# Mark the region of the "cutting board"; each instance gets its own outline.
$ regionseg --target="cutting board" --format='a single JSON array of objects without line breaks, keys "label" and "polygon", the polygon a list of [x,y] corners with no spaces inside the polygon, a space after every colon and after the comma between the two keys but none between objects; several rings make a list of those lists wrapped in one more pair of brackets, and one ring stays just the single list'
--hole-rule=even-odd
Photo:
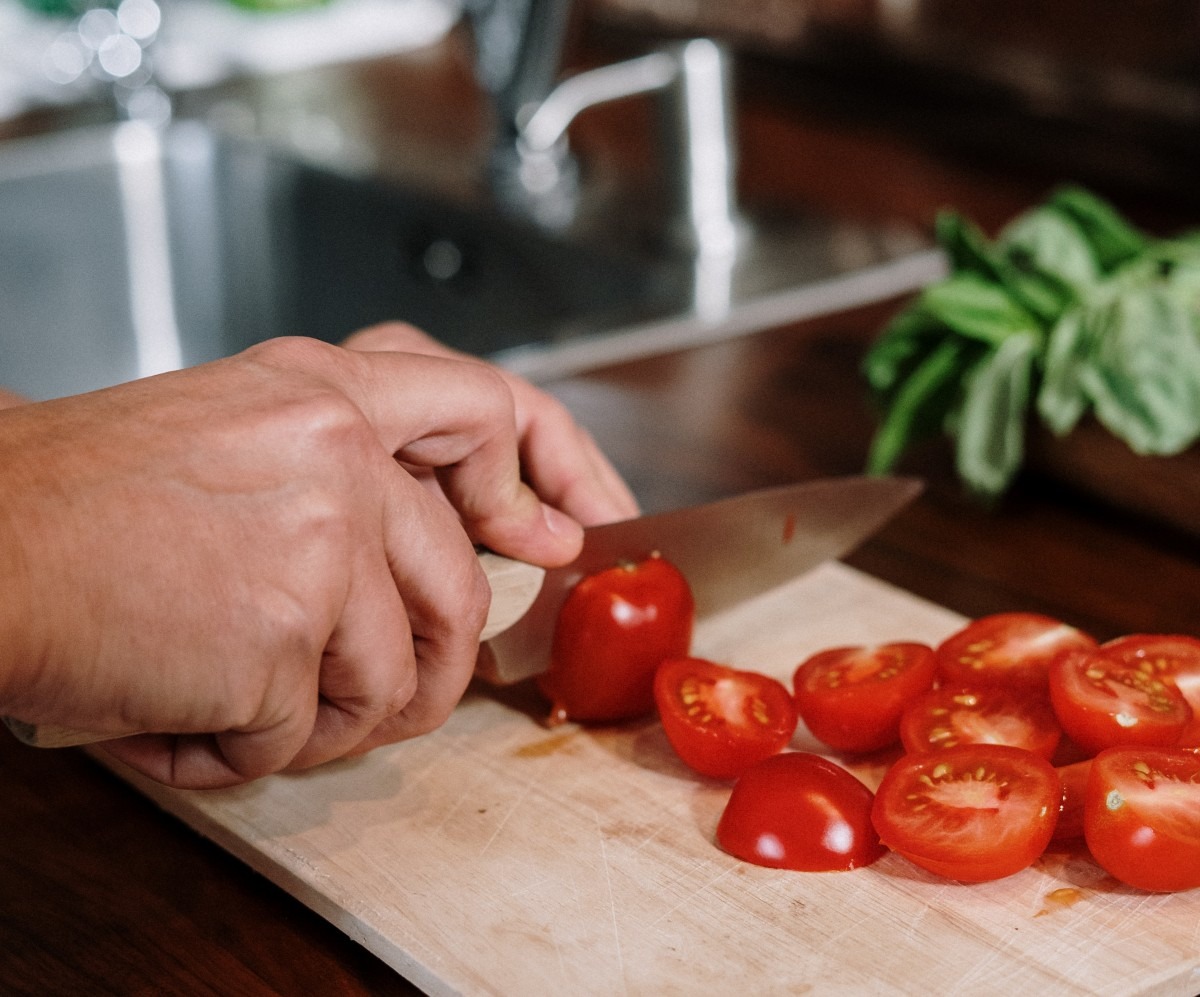
[{"label": "cutting board", "polygon": [[[714,845],[714,831],[730,786],[695,776],[676,759],[656,720],[601,729],[541,724],[545,705],[529,685],[500,690],[474,686],[447,724],[434,734],[350,761],[218,792],[172,791],[117,769],[156,801],[307,904],[421,988],[433,994],[906,994],[1195,994],[1200,991],[1200,892],[1153,896],[1120,886],[1077,850],[1052,850],[1032,868],[999,882],[967,886],[940,880],[891,853],[867,869],[818,875],[765,869],[735,860]],[[901,639],[937,641],[962,623],[955,614],[837,563],[828,563],[799,579],[699,625],[695,652],[786,680],[804,655],[828,646]],[[880,759],[857,766],[859,777],[875,786],[886,763]],[[802,730],[792,746],[812,750],[817,744]]]}]

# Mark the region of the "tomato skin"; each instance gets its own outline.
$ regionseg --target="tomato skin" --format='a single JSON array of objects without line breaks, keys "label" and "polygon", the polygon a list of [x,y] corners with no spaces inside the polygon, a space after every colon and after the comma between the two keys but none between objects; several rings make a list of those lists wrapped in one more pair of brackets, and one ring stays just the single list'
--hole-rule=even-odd
[{"label": "tomato skin", "polygon": [[1065,649],[1093,649],[1097,642],[1088,634],[1059,620],[1041,614],[1022,612],[1010,612],[988,615],[974,620],[942,642],[935,650],[940,684],[975,687],[986,684],[1000,684],[1012,689],[1045,690],[1052,661]]},{"label": "tomato skin", "polygon": [[1023,749],[1004,745],[962,745],[939,752],[904,756],[888,770],[877,789],[872,817],[883,843],[925,870],[961,882],[983,882],[1005,877],[1025,869],[1043,852],[1053,834],[1062,802],[1062,787],[1054,768],[1043,758]]},{"label": "tomato skin", "polygon": [[820,756],[805,752],[788,752],[765,759],[747,770],[735,784],[716,831],[718,846],[735,857],[763,866],[803,871],[845,871],[871,864],[885,853],[870,819],[873,793],[850,772]]},{"label": "tomato skin", "polygon": [[1125,745],[1170,747],[1176,745],[1191,719],[1191,711],[1176,686],[1138,668],[1126,666],[1119,659],[1100,649],[1089,651],[1067,651],[1055,660],[1050,672],[1050,697],[1055,713],[1067,735],[1088,753],[1095,754],[1107,748]]},{"label": "tomato skin", "polygon": [[905,710],[900,723],[901,740],[907,752],[917,753],[941,750],[967,743],[1007,744],[1023,748],[1048,759],[1053,758],[1061,740],[1062,730],[1048,702],[1031,696],[1018,697],[996,686],[982,686],[974,688],[944,687],[930,691],[915,701]]},{"label": "tomato skin", "polygon": [[1110,748],[1094,758],[1086,791],[1084,817],[1086,842],[1093,857],[1110,875],[1135,888],[1153,892],[1170,892],[1200,887],[1200,754],[1184,749],[1138,748]]},{"label": "tomato skin", "polygon": [[794,676],[794,692],[799,715],[813,736],[837,752],[862,753],[880,749],[898,742],[901,715],[913,698],[931,688],[936,670],[933,649],[921,643],[898,642],[871,647],[847,647],[830,649],[811,656],[796,669]]},{"label": "tomato skin", "polygon": [[775,679],[755,672],[739,670],[698,657],[667,659],[659,666],[654,683],[654,694],[665,733],[678,756],[697,773],[719,779],[735,779],[757,762],[779,753],[790,742],[798,722],[792,698],[786,687]]},{"label": "tomato skin", "polygon": [[1134,634],[1115,639],[1102,645],[1102,650],[1129,665],[1152,673],[1176,686],[1192,710],[1192,719],[1181,734],[1180,743],[1187,746],[1200,746],[1200,639],[1178,634]]},{"label": "tomato skin", "polygon": [[538,685],[552,703],[552,719],[569,719],[585,722],[610,722],[646,715],[654,710],[653,681],[660,661],[689,653],[694,620],[694,598],[683,573],[667,560],[656,555],[636,563],[621,564],[582,578],[568,594],[558,617],[553,638],[550,667],[538,679]]},{"label": "tomato skin", "polygon": [[1092,763],[1091,758],[1055,767],[1062,785],[1063,794],[1059,817],[1054,832],[1053,841],[1065,841],[1078,839],[1084,837],[1084,813],[1087,787]]}]

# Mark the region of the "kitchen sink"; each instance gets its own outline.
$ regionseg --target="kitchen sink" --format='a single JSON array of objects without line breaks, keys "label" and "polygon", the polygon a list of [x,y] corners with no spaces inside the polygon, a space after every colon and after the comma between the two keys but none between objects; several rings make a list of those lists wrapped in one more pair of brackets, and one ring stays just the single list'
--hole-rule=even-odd
[{"label": "kitchen sink", "polygon": [[842,230],[808,230],[801,251],[761,241],[737,278],[667,254],[652,256],[573,235],[558,235],[479,204],[458,203],[359,171],[322,165],[258,138],[230,135],[196,119],[156,130],[135,122],[76,129],[0,144],[0,384],[38,399],[59,396],[228,355],[266,338],[295,333],[336,342],[362,325],[389,319],[406,319],[459,349],[505,362],[531,376],[552,374],[734,333],[905,291],[934,277],[939,262],[909,243],[897,247],[864,240]]}]

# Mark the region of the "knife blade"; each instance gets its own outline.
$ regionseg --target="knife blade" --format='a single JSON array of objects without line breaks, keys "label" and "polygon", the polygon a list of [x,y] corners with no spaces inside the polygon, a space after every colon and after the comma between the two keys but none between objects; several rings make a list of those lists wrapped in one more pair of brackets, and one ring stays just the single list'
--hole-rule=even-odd
[{"label": "knife blade", "polygon": [[587,528],[582,553],[570,565],[548,571],[528,611],[482,646],[476,674],[496,684],[510,684],[547,669],[555,621],[570,588],[584,576],[624,561],[639,560],[656,552],[677,566],[693,588],[698,619],[775,587],[823,563],[849,553],[920,492],[923,484],[915,478],[851,476],[813,480],[755,491],[710,503]]},{"label": "knife blade", "polygon": [[[570,589],[584,576],[625,561],[642,559],[656,552],[678,566],[693,589],[698,619],[775,587],[815,567],[849,553],[922,490],[920,481],[910,477],[848,477],[820,479],[755,491],[720,501],[587,528],[582,553],[568,566],[547,570],[484,551],[479,556],[494,597],[482,635],[476,675],[495,684],[513,684],[547,669],[555,622]],[[32,724],[5,716],[4,722],[21,742],[40,747],[63,747],[93,743],[118,736],[51,724]]]}]

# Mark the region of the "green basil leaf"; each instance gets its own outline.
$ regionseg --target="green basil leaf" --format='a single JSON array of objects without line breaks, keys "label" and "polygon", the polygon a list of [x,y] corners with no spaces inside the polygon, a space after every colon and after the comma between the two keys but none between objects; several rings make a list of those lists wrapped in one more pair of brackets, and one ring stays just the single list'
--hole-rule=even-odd
[{"label": "green basil leaf", "polygon": [[1038,321],[1002,288],[973,273],[968,272],[951,276],[927,288],[919,299],[922,309],[958,334],[995,347],[1011,334],[1039,330]]},{"label": "green basil leaf", "polygon": [[1043,363],[1041,384],[1037,394],[1036,407],[1043,422],[1056,434],[1064,435],[1072,430],[1089,407],[1090,401],[1080,377],[1080,373],[1091,351],[1091,328],[1087,320],[1090,313],[1077,307],[1064,315],[1049,333]]},{"label": "green basil leaf", "polygon": [[998,246],[1015,266],[1055,276],[1079,296],[1101,279],[1102,272],[1093,248],[1085,232],[1069,217],[1051,206],[1042,206],[1027,212],[1017,218],[1002,231],[998,239]]},{"label": "green basil leaf", "polygon": [[956,402],[960,392],[963,373],[977,354],[977,346],[957,338],[946,338],[931,351],[903,384],[895,397],[872,441],[867,462],[868,474],[887,474],[914,441],[944,423],[948,411]]},{"label": "green basil leaf", "polygon": [[1026,419],[1035,358],[1039,349],[1039,337],[1032,334],[1010,336],[976,364],[969,375],[959,419],[956,454],[956,467],[961,478],[977,493],[990,497],[999,496],[1008,486],[1023,461]]},{"label": "green basil leaf", "polygon": [[1124,292],[1096,317],[1100,320],[1092,337],[1090,356],[1080,370],[1079,379],[1093,402],[1097,419],[1138,453],[1167,455],[1180,452],[1200,438],[1200,333],[1195,312],[1160,286]]},{"label": "green basil leaf", "polygon": [[1049,201],[1052,206],[1074,222],[1085,235],[1100,271],[1107,273],[1144,252],[1149,244],[1148,238],[1136,229],[1108,204],[1080,186],[1067,186],[1055,192]]},{"label": "green basil leaf", "polygon": [[873,393],[885,402],[946,334],[946,329],[935,317],[931,316],[918,306],[911,306],[894,317],[868,351],[862,362],[863,373]]}]

